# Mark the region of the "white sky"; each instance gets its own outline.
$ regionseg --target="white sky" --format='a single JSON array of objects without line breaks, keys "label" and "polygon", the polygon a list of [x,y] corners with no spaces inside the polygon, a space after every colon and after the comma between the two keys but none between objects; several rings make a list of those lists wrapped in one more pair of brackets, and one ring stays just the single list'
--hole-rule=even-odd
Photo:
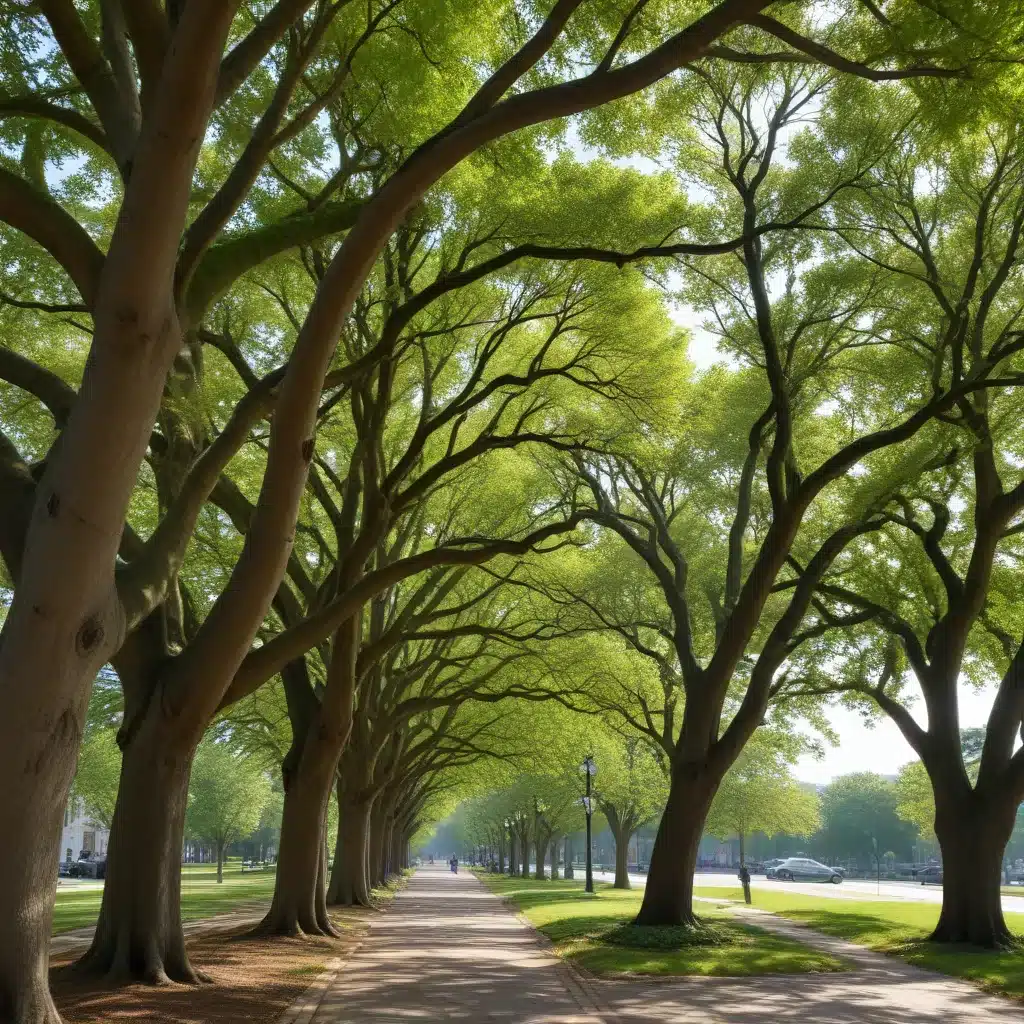
[{"label": "white sky", "polygon": [[[871,771],[884,775],[895,775],[903,764],[916,759],[916,755],[904,739],[896,725],[887,716],[867,723],[859,712],[844,708],[833,708],[828,717],[839,738],[838,746],[827,748],[821,761],[809,756],[801,758],[793,773],[801,781],[823,784],[838,776],[855,772]],[[980,692],[961,685],[960,694],[961,728],[984,726],[993,700],[995,685]],[[913,710],[921,725],[926,725],[926,715],[920,700]]]}]

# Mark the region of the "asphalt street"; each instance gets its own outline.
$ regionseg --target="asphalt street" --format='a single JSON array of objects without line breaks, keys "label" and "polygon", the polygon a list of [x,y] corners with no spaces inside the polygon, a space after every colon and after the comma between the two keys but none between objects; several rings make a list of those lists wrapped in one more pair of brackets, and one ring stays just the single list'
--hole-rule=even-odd
[{"label": "asphalt street", "polygon": [[[750,881],[754,890],[775,890],[800,893],[838,899],[878,899],[941,903],[942,891],[940,886],[898,881],[884,881],[878,882],[862,879],[851,879],[837,885],[829,883],[785,882],[767,879],[763,876],[754,875]],[[695,875],[695,886],[701,888],[736,888],[740,883],[733,873],[701,872]],[[1003,911],[1024,913],[1024,886],[1021,896],[1002,896]],[[630,873],[630,879],[633,887],[643,887],[646,882],[646,875]],[[597,871],[594,876],[597,880],[611,882],[614,877],[612,872]],[[577,877],[582,877],[582,870],[576,868]]]}]

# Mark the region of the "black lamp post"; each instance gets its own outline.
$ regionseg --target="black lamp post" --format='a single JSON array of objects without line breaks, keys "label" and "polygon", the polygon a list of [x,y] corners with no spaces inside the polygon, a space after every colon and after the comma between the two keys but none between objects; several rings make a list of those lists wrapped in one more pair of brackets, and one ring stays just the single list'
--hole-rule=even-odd
[{"label": "black lamp post", "polygon": [[596,764],[592,755],[587,755],[583,762],[582,769],[586,775],[586,794],[582,800],[585,809],[586,819],[586,855],[585,892],[594,893],[592,863],[592,799],[591,794],[592,778],[596,773]]}]

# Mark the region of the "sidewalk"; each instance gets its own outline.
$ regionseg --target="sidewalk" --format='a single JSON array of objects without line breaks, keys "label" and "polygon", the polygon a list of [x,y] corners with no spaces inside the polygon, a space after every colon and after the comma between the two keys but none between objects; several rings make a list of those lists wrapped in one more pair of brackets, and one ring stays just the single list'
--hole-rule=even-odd
[{"label": "sidewalk", "polygon": [[341,1022],[458,1021],[469,1022],[506,1021],[510,1024],[612,1024],[588,1008],[586,995],[564,964],[542,948],[535,932],[506,909],[467,869],[454,876],[446,868],[421,868],[397,896],[392,907],[373,922],[371,934],[331,981],[312,1015],[312,1024],[337,1024]]},{"label": "sidewalk", "polygon": [[1024,1006],[984,994],[968,984],[927,972],[767,915],[759,916],[755,923],[848,959],[852,970],[837,974],[780,975],[746,978],[582,979],[545,949],[542,939],[467,871],[454,876],[444,868],[422,868],[415,874],[389,911],[375,920],[369,936],[355,954],[308,992],[299,1009],[284,1019],[302,1024],[356,1024],[407,1021],[506,1021],[510,1024],[1017,1024],[1024,1019]]}]

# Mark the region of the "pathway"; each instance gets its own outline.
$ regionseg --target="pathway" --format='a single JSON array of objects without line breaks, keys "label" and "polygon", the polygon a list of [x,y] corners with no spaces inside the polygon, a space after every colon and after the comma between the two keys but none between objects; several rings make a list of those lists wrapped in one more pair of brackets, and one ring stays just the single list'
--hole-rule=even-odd
[{"label": "pathway", "polygon": [[313,1024],[339,1024],[345,1022],[451,1021],[477,1022],[500,1021],[518,1024],[605,1024],[602,1017],[588,1013],[585,995],[565,964],[542,948],[533,932],[466,869],[455,876],[443,867],[420,868],[396,898],[392,907],[373,922],[370,936],[339,971],[312,1017]]},{"label": "pathway", "polygon": [[285,1020],[313,1024],[362,1024],[405,1021],[505,1021],[511,1024],[816,1024],[1019,1024],[1024,1015],[1019,1004],[984,995],[969,985],[926,972],[766,915],[757,924],[792,935],[851,960],[854,970],[839,974],[772,976],[745,979],[695,978],[608,980],[583,979],[547,951],[540,937],[467,871],[455,876],[441,867],[420,869],[385,914],[376,919],[367,940],[337,971],[313,988]]}]

